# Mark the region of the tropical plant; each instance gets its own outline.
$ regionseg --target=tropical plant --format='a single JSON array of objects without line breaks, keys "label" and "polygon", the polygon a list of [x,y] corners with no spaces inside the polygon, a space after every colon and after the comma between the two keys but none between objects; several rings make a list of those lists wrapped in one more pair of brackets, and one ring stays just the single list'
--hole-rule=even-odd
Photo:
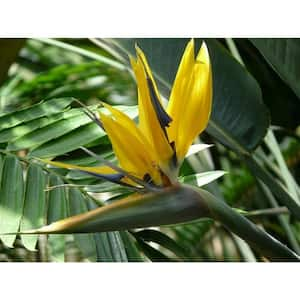
[{"label": "tropical plant", "polygon": [[[46,39],[6,40],[1,42],[0,87],[0,180],[1,184],[0,203],[0,260],[27,261],[226,261],[299,260],[299,241],[300,194],[297,180],[300,148],[298,132],[299,93],[297,85],[300,41],[295,39],[206,39],[210,61],[203,47],[199,58],[201,73],[185,71],[177,76],[173,92],[177,87],[177,105],[167,111],[174,121],[169,120],[160,103],[174,99],[174,91],[169,97],[177,69],[189,39],[122,39],[62,40]],[[192,73],[195,81],[209,79],[202,69],[211,61],[213,96],[211,114],[208,127],[191,148],[187,158],[183,160],[189,144],[205,128],[210,109],[191,107],[190,112],[183,115],[183,108],[178,103],[188,93],[190,103],[195,95],[181,83]],[[138,61],[132,61],[140,92],[142,86],[150,95],[156,111],[143,105],[144,114],[155,113],[144,127],[150,126],[149,131],[157,133],[152,142],[160,146],[154,150],[148,145],[145,149],[134,137],[134,119],[138,116],[136,89],[128,58],[134,56],[136,44],[146,53],[149,66],[142,52],[138,49]],[[180,148],[172,148],[181,144],[178,140],[171,147],[163,143],[165,131],[172,138],[172,130],[165,126],[184,120],[181,134],[186,141]],[[121,136],[136,156],[141,153],[142,160],[130,159],[117,139]],[[161,177],[154,167],[142,163],[153,155],[165,176]],[[172,150],[178,154],[176,168],[169,169]],[[195,48],[199,49],[204,39],[195,39]],[[142,187],[140,197],[131,194]],[[108,110],[114,115],[114,119],[106,115]]]}]

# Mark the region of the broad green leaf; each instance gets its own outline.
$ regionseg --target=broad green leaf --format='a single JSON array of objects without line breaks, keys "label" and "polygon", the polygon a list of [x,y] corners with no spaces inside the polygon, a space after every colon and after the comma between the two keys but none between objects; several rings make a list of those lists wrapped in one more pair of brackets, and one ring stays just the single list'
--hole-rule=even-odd
[{"label": "broad green leaf", "polygon": [[[20,230],[22,231],[39,227],[45,225],[46,217],[46,199],[45,195],[46,181],[46,175],[39,165],[31,164],[28,169],[26,179],[26,185],[24,205],[23,216],[21,221]],[[25,235],[21,236],[24,246],[29,250],[34,251],[37,243],[38,235]]]},{"label": "broad green leaf", "polygon": [[[12,233],[18,231],[23,210],[24,191],[23,172],[20,161],[14,156],[6,156],[3,163],[2,180],[1,184],[0,197],[0,232],[4,233],[6,232],[10,232]],[[12,235],[0,236],[1,239],[6,246],[12,247],[17,235],[13,234]]]},{"label": "broad green leaf", "polygon": [[296,38],[252,38],[251,41],[255,46],[261,53],[273,68],[279,75],[292,89],[296,93],[299,98],[300,96],[300,88],[299,84],[300,80],[300,39]]},{"label": "broad green leaf", "polygon": [[274,124],[291,129],[296,128],[299,124],[299,119],[296,113],[300,111],[300,102],[298,97],[288,84],[282,80],[276,71],[274,71],[268,62],[248,39],[238,39],[234,39],[234,42],[242,56],[243,62],[246,66],[247,70],[255,77],[261,88],[263,93],[263,99],[270,112],[271,122]]},{"label": "broad green leaf", "polygon": [[[57,176],[51,174],[49,180],[49,187],[56,187],[56,188],[50,190],[48,198],[48,205],[47,222],[48,224],[67,217],[67,202],[65,188],[63,187],[57,187],[55,186],[60,186],[65,183]],[[48,243],[50,250],[50,254],[53,259],[59,261],[64,261],[65,245],[65,235],[50,234],[48,239]]]},{"label": "broad green leaf", "polygon": [[200,187],[205,185],[223,176],[223,175],[227,173],[224,171],[207,171],[209,172],[204,172],[202,173],[189,175],[184,177],[180,179],[181,182],[199,186]]},{"label": "broad green leaf", "polygon": [[57,113],[61,112],[63,110],[74,101],[74,98],[60,98],[58,99],[53,99],[40,103],[18,111],[8,113],[8,114],[0,116],[0,130],[7,128],[13,127],[21,123],[30,121],[44,116],[48,116]]},{"label": "broad green leaf", "polygon": [[[85,258],[87,258],[91,261],[96,261],[96,244],[94,239],[93,234],[75,234],[74,237],[76,243],[79,248],[82,252]],[[88,209],[86,204],[86,200],[84,198],[82,194],[79,190],[75,188],[71,188],[70,190],[69,188],[69,212],[71,216],[86,212]]]},{"label": "broad green leaf", "polygon": [[[212,114],[207,131],[224,144],[235,150],[242,152],[247,152],[251,151],[259,144],[266,133],[267,128],[269,124],[268,112],[262,101],[261,91],[256,81],[236,60],[232,58],[222,46],[218,42],[208,39],[207,42],[212,62],[213,78],[213,109]],[[161,91],[167,98],[171,88],[181,56],[189,39],[116,39],[112,42],[118,47],[119,52],[125,51],[131,55],[135,55],[134,47],[136,42],[145,53],[148,59],[150,66],[159,82],[161,86]],[[198,48],[201,40],[197,40]]]}]

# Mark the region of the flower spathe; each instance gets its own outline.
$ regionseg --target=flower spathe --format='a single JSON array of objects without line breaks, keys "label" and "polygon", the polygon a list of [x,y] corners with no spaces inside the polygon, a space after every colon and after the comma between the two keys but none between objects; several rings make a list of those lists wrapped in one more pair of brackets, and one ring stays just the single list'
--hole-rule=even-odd
[{"label": "flower spathe", "polygon": [[[159,187],[171,185],[176,183],[179,169],[190,146],[196,137],[206,128],[210,115],[212,103],[212,76],[211,65],[207,47],[204,41],[196,57],[194,53],[194,40],[192,39],[187,45],[179,66],[166,110],[164,109],[155,80],[144,54],[140,48],[136,47],[137,58],[130,58],[138,89],[138,101],[139,121],[138,126],[124,113],[107,104],[103,103],[109,114],[100,113],[100,118],[102,125],[110,140],[115,154],[118,160],[120,168],[124,169],[124,174],[119,177],[119,183],[136,186],[132,179],[136,178],[143,182]],[[46,161],[51,164],[60,167],[81,170],[105,178],[117,178],[118,171],[110,166],[88,167],[82,167],[58,162]],[[126,178],[126,174],[130,174],[132,178]]]}]

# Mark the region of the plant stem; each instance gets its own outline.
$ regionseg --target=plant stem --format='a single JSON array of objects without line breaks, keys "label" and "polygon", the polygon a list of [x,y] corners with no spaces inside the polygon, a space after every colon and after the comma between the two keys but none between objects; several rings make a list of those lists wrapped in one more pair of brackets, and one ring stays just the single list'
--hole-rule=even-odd
[{"label": "plant stem", "polygon": [[211,194],[204,190],[199,189],[197,190],[208,207],[212,218],[220,222],[228,229],[243,239],[252,247],[258,251],[262,255],[272,261],[300,261],[300,257],[295,253],[270,235],[258,227],[246,218],[232,209],[225,203],[217,199]]},{"label": "plant stem", "polygon": [[[290,244],[295,251],[299,254],[300,254],[300,247],[297,240],[294,235],[294,233],[293,233],[288,220],[286,217],[287,216],[280,216],[279,214],[278,218],[281,225],[284,229],[287,235],[288,241],[289,239]],[[273,210],[279,208],[276,200],[270,190],[263,182],[259,181],[258,182],[259,186],[260,186],[263,193],[268,200],[271,205],[273,206]]]},{"label": "plant stem", "polygon": [[251,211],[243,213],[245,216],[250,217],[272,216],[275,215],[275,216],[283,214],[288,214],[290,213],[288,209],[286,207],[282,207],[276,206],[278,207],[264,209],[256,210]]},{"label": "plant stem", "polygon": [[266,184],[274,193],[280,200],[281,203],[288,207],[288,208],[293,216],[299,220],[300,220],[300,207],[292,196],[285,188],[285,187],[276,181],[271,174],[262,167],[255,156],[255,155],[252,156],[248,155],[244,155],[244,158],[245,162],[251,171],[256,176]]}]

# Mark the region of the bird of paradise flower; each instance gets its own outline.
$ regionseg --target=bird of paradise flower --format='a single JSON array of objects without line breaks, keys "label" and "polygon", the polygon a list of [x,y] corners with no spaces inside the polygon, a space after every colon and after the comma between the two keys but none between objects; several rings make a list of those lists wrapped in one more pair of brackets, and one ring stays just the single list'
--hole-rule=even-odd
[{"label": "bird of paradise flower", "polygon": [[137,81],[138,93],[139,126],[124,113],[105,103],[102,105],[110,112],[110,116],[100,112],[100,120],[92,116],[105,131],[110,139],[115,154],[121,167],[117,167],[105,161],[106,166],[85,167],[50,161],[44,161],[58,167],[81,170],[120,184],[142,190],[152,190],[166,187],[177,184],[179,169],[190,146],[196,137],[206,128],[211,111],[212,101],[212,70],[207,45],[203,43],[196,58],[194,54],[194,40],[191,40],[187,45],[178,70],[170,96],[167,109],[164,109],[156,83],[146,58],[141,49],[136,46],[137,59],[131,58],[131,63]]},{"label": "bird of paradise flower", "polygon": [[[208,49],[204,41],[196,57],[193,38],[187,45],[181,60],[174,82],[167,108],[165,111],[155,80],[143,51],[136,46],[137,58],[129,57],[137,81],[139,121],[138,125],[124,113],[105,103],[102,103],[109,114],[100,113],[99,117],[90,111],[85,112],[107,132],[115,154],[119,162],[119,167],[96,156],[104,164],[101,166],[87,167],[46,160],[42,161],[57,167],[79,170],[131,188],[138,192],[124,199],[89,212],[62,220],[43,227],[37,232],[80,232],[117,230],[183,222],[191,220],[208,215],[208,209],[199,199],[199,193],[192,188],[179,183],[178,178],[179,169],[193,141],[207,126],[211,112],[212,102],[212,69]],[[90,155],[96,155],[84,148]]]}]

